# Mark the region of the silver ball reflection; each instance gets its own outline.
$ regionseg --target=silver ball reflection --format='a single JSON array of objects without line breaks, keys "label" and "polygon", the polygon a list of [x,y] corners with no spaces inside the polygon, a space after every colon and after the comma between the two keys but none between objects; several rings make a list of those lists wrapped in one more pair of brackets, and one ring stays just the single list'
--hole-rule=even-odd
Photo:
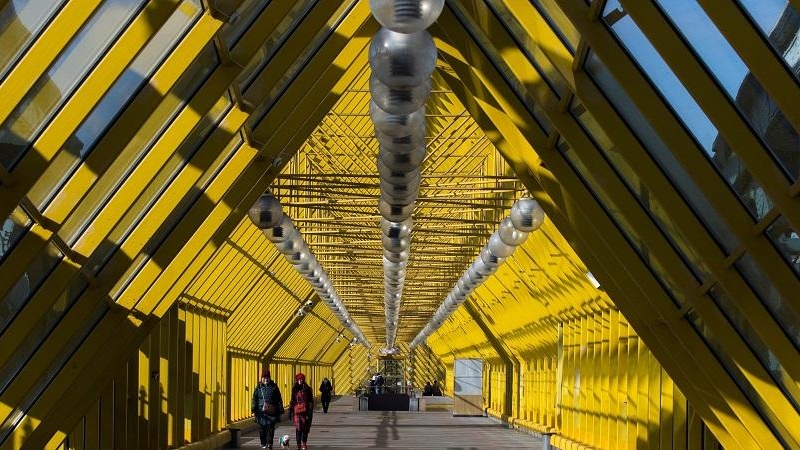
[{"label": "silver ball reflection", "polygon": [[421,132],[424,136],[425,122],[425,109],[421,108],[407,114],[392,114],[382,109],[372,100],[370,103],[370,115],[376,131],[391,136],[402,136],[411,134],[413,132]]},{"label": "silver ball reflection", "polygon": [[397,33],[382,27],[374,36],[369,49],[369,61],[372,71],[383,84],[389,87],[397,88],[422,85],[425,81],[429,81],[436,65],[437,51],[431,35],[426,31],[422,31],[409,34]]},{"label": "silver ball reflection", "polygon": [[427,28],[436,21],[442,10],[444,5],[444,0],[370,0],[369,5],[372,14],[381,25],[394,31],[400,33],[412,33],[423,30]]},{"label": "silver ball reflection", "polygon": [[269,240],[274,243],[284,242],[292,237],[296,231],[291,220],[288,216],[284,215],[278,225],[263,229],[263,232],[267,238]]},{"label": "silver ball reflection", "polygon": [[510,215],[511,220],[515,228],[521,231],[528,232],[534,231],[540,227],[544,220],[545,214],[543,210],[536,200],[531,198],[521,198],[512,207]]},{"label": "silver ball reflection", "polygon": [[527,232],[518,230],[511,221],[510,217],[506,217],[500,223],[497,234],[498,234],[500,238],[505,244],[513,246],[519,246],[525,241],[529,233]]},{"label": "silver ball reflection", "polygon": [[419,84],[405,86],[398,86],[390,87],[381,81],[374,72],[370,79],[370,88],[371,98],[379,108],[390,114],[401,115],[409,114],[422,109],[430,94],[431,90],[431,80],[429,75],[427,79],[421,80]]},{"label": "silver ball reflection", "polygon": [[284,215],[279,200],[269,193],[266,193],[261,195],[257,201],[253,205],[248,212],[249,219],[260,229],[270,228],[279,224]]}]

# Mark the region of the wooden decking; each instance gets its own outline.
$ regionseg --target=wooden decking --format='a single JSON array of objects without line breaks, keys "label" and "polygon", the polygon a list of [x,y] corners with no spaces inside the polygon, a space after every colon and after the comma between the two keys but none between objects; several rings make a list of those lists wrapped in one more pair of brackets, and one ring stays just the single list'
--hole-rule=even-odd
[{"label": "wooden decking", "polygon": [[[422,412],[411,412],[379,411],[361,412],[353,410],[354,397],[347,396],[334,398],[326,415],[317,406],[308,443],[309,450],[358,449],[415,449],[473,450],[488,449],[542,449],[541,438],[507,428],[491,419],[483,417],[453,417],[450,411],[442,410]],[[278,436],[286,434],[292,439],[290,449],[296,449],[293,426],[286,416],[276,430],[276,439],[273,448],[279,449]],[[260,448],[258,433],[256,429],[241,437],[241,448]]]}]

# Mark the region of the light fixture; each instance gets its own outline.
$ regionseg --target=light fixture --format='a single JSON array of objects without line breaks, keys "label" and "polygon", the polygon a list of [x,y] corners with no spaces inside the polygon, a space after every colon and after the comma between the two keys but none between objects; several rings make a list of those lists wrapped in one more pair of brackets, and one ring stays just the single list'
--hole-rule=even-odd
[{"label": "light fixture", "polygon": [[538,229],[544,220],[544,212],[535,200],[531,198],[522,198],[512,206],[510,216],[503,219],[495,232],[467,270],[461,276],[432,317],[428,324],[419,332],[409,346],[413,349],[439,328],[447,319],[469,296],[479,286],[490,276],[494,274],[507,257],[511,256],[516,248],[523,243],[531,231]]},{"label": "light fixture", "polygon": [[385,293],[384,297],[386,324],[386,349],[395,349],[396,330],[410,246],[411,218],[419,192],[421,166],[425,156],[425,104],[431,92],[431,76],[436,67],[437,51],[432,37],[426,30],[438,17],[444,7],[444,0],[370,0],[369,5],[373,15],[383,26],[373,37],[369,50],[369,61],[372,71],[370,79],[370,112],[379,146],[377,163],[381,192],[378,207],[381,218]]},{"label": "light fixture", "polygon": [[[289,263],[306,279],[319,296],[344,326],[350,330],[353,335],[353,342],[359,342],[366,347],[370,347],[368,342],[360,329],[352,320],[324,270],[306,244],[301,234],[294,226],[290,218],[282,212],[280,202],[270,192],[265,192],[254,204],[249,211],[248,215],[253,223],[260,228],[266,236],[284,256]],[[296,316],[303,317],[306,313],[306,308],[312,308],[314,303],[309,300],[296,311]]]}]

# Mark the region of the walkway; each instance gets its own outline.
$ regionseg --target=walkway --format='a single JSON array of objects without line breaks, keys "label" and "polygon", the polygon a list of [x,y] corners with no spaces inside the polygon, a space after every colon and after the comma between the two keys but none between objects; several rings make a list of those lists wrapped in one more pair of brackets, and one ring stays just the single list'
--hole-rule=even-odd
[{"label": "walkway", "polygon": [[[455,450],[507,449],[542,449],[541,438],[507,428],[491,419],[483,417],[453,417],[451,411],[417,412],[373,411],[367,412],[353,411],[354,397],[336,397],[325,415],[318,409],[315,413],[308,445],[310,450],[354,449],[384,449],[409,450],[432,449]],[[286,434],[292,439],[290,449],[296,449],[293,426],[285,417],[276,430],[275,449],[281,448],[276,444],[279,436]],[[260,448],[257,429],[241,437],[242,448]]]}]

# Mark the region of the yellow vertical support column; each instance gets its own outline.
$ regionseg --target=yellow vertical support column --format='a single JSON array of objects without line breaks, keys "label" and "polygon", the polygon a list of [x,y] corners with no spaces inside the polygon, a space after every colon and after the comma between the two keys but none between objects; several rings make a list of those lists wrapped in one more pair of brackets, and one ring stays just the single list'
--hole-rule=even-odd
[{"label": "yellow vertical support column", "polygon": [[102,450],[99,439],[100,429],[100,400],[90,407],[84,419],[83,428],[84,435],[83,444],[83,448],[87,450]]},{"label": "yellow vertical support column", "polygon": [[607,390],[608,399],[607,406],[603,408],[609,418],[608,425],[608,448],[621,448],[618,439],[619,431],[621,427],[619,401],[619,388],[620,366],[618,362],[621,356],[619,349],[619,336],[620,326],[619,319],[620,315],[618,311],[614,309],[610,309],[607,313],[608,320],[607,324],[608,330],[608,392]]},{"label": "yellow vertical support column", "polygon": [[114,448],[114,435],[117,430],[115,426],[117,418],[115,411],[116,394],[114,381],[113,380],[102,390],[99,408],[99,422],[98,443],[97,448],[100,450]]},{"label": "yellow vertical support column", "polygon": [[146,377],[143,381],[147,392],[147,405],[148,417],[146,431],[148,446],[158,448],[161,446],[159,431],[161,394],[160,391],[160,375],[159,371],[160,363],[160,323],[152,332],[148,339],[149,345],[147,349],[148,361],[148,365],[146,373]]},{"label": "yellow vertical support column", "polygon": [[679,389],[674,388],[673,393],[673,405],[672,409],[673,413],[672,428],[671,430],[673,435],[672,450],[687,450],[687,443],[686,438],[688,430],[687,425],[687,402],[685,397]]},{"label": "yellow vertical support column", "polygon": [[648,444],[651,446],[657,446],[659,441],[660,425],[661,401],[662,392],[661,383],[662,368],[656,358],[648,349],[647,352],[647,364],[649,384],[648,391],[649,400],[648,401]]},{"label": "yellow vertical support column", "polygon": [[148,429],[150,417],[150,412],[148,394],[149,365],[148,350],[151,344],[151,338],[147,337],[137,355],[138,355],[136,367],[135,388],[138,401],[137,432],[137,440],[140,448],[148,448],[150,444],[148,440]]},{"label": "yellow vertical support column", "polygon": [[182,400],[178,386],[178,372],[182,367],[180,363],[179,352],[178,348],[182,345],[181,338],[179,331],[179,315],[177,306],[172,308],[167,315],[162,321],[168,321],[169,332],[167,340],[168,352],[169,357],[167,363],[168,376],[165,391],[167,394],[167,419],[166,423],[167,431],[167,442],[171,445],[176,446],[183,443],[178,441],[177,424],[179,420],[178,408]]},{"label": "yellow vertical support column", "polygon": [[631,338],[629,334],[629,325],[622,315],[618,313],[619,323],[618,327],[619,333],[619,341],[617,346],[618,358],[617,367],[618,375],[617,402],[617,409],[619,416],[619,427],[617,431],[618,441],[618,448],[623,449],[631,449],[635,448],[635,442],[630,442],[628,432],[631,406],[629,402],[629,393],[631,389],[629,376],[631,372],[630,365],[632,364],[629,360],[629,348],[631,344]]},{"label": "yellow vertical support column", "polygon": [[194,331],[196,324],[195,316],[189,310],[183,309],[186,319],[186,328],[185,337],[186,343],[184,377],[183,383],[184,399],[184,441],[192,442],[193,438],[195,426],[197,422],[195,415],[197,410],[195,397],[193,393],[194,373],[196,370],[196,359],[194,355],[197,351],[194,340]]},{"label": "yellow vertical support column", "polygon": [[688,432],[687,437],[689,450],[703,450],[703,443],[702,439],[703,429],[703,423],[700,416],[691,405],[689,405],[687,417],[688,427]]},{"label": "yellow vertical support column", "polygon": [[112,419],[115,425],[113,436],[112,444],[103,448],[126,449],[127,430],[128,416],[127,418],[129,400],[127,394],[127,377],[128,369],[127,365],[122,365],[117,371],[112,382],[113,386],[113,412]]},{"label": "yellow vertical support column", "polygon": [[649,396],[648,387],[649,389],[649,369],[648,365],[649,355],[645,346],[642,340],[638,338],[636,352],[637,388],[636,392],[637,400],[637,433],[636,437],[638,445],[649,446],[648,438]]},{"label": "yellow vertical support column", "polygon": [[627,371],[628,380],[627,401],[628,406],[627,427],[627,434],[628,448],[638,448],[639,442],[639,424],[641,420],[640,416],[642,408],[640,406],[638,393],[640,380],[638,367],[639,361],[639,350],[640,340],[629,324],[627,328],[628,335],[627,362],[628,362]]},{"label": "yellow vertical support column", "polygon": [[580,326],[578,338],[580,343],[579,350],[579,358],[577,370],[579,377],[579,403],[576,411],[580,418],[577,424],[579,433],[577,435],[583,442],[590,442],[592,438],[591,421],[591,408],[589,394],[591,375],[592,362],[589,353],[589,329],[590,319],[585,315],[580,318]]},{"label": "yellow vertical support column", "polygon": [[674,384],[662,367],[660,376],[661,382],[660,420],[659,424],[660,440],[659,444],[661,448],[673,448],[673,432],[672,434],[674,419],[673,413],[674,395]]},{"label": "yellow vertical support column", "polygon": [[600,345],[600,379],[598,385],[600,389],[598,392],[600,399],[598,411],[599,417],[599,425],[598,430],[600,435],[599,444],[600,448],[612,448],[610,445],[610,417],[612,413],[610,406],[610,371],[611,357],[609,352],[610,324],[610,311],[605,310],[598,313],[597,319],[600,319],[596,322],[599,326]]}]

